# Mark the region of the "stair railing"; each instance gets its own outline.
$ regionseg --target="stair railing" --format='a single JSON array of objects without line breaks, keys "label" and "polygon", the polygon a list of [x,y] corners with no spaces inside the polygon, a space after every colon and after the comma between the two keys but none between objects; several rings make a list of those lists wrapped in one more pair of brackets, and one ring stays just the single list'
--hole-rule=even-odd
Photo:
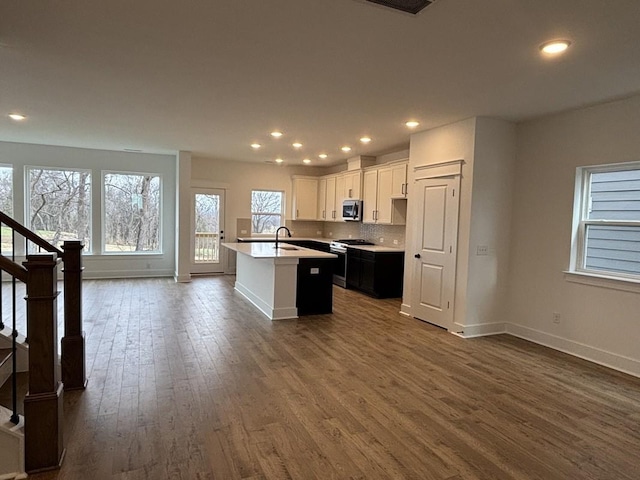
[{"label": "stair railing", "polygon": [[[82,330],[82,262],[81,253],[84,246],[81,241],[64,241],[61,250],[3,213],[0,211],[0,227],[5,225],[11,229],[12,252],[10,260],[3,252],[0,256],[0,269],[12,277],[13,306],[12,331],[13,372],[12,421],[17,424],[20,420],[17,412],[16,357],[18,330],[16,324],[16,279],[26,284],[27,338],[29,342],[29,391],[24,401],[25,435],[25,465],[27,472],[40,471],[58,467],[63,454],[62,435],[62,390],[84,389],[86,385],[84,334]],[[61,362],[62,380],[57,372],[58,349],[57,322],[57,269],[61,260],[63,264],[64,286],[64,317],[65,333],[61,341]],[[21,265],[16,262],[16,233],[24,237],[26,261]],[[38,253],[29,253],[31,244],[35,245]],[[2,321],[2,314],[0,310],[0,328]],[[0,244],[3,236],[0,229]]]}]

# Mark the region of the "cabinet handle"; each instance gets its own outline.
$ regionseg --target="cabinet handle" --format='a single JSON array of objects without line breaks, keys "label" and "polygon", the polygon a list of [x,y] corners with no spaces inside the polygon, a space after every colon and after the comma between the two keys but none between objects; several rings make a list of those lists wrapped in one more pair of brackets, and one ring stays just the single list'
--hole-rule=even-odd
[{"label": "cabinet handle", "polygon": [[408,195],[408,183],[403,184],[405,185],[405,189],[404,194],[407,195]]},{"label": "cabinet handle", "polygon": [[352,198],[352,189],[350,188],[348,192],[349,192],[348,195],[349,198]]},{"label": "cabinet handle", "polygon": [[296,210],[296,218],[299,217],[299,210]]},{"label": "cabinet handle", "polygon": [[422,258],[421,257],[421,255],[419,254],[415,254],[414,257],[418,259]]},{"label": "cabinet handle", "polygon": [[404,195],[405,191],[404,192],[405,188],[405,184],[403,183],[401,187],[401,194]]},{"label": "cabinet handle", "polygon": [[322,212],[322,218],[325,219],[326,219],[326,212],[324,209]]},{"label": "cabinet handle", "polygon": [[336,212],[334,209],[332,212],[332,219],[335,219],[336,217]]}]

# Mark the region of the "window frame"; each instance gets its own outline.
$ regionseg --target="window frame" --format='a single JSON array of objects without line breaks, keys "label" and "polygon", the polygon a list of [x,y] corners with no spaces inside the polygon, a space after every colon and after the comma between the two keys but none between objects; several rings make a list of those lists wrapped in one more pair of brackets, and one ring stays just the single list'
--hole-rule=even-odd
[{"label": "window frame", "polygon": [[[275,233],[258,233],[253,231],[253,215],[278,215],[281,220],[279,223],[280,226],[284,226],[285,222],[285,191],[281,190],[260,188],[252,188],[250,196],[250,214],[251,232],[251,236],[261,236],[266,237],[273,236]],[[281,196],[281,209],[279,214],[271,212],[254,212],[252,204],[253,202],[253,192],[270,192],[279,193]]]},{"label": "window frame", "polygon": [[88,228],[89,248],[83,249],[83,255],[92,255],[95,251],[93,225],[93,211],[94,173],[92,169],[74,167],[50,166],[24,165],[24,200],[23,225],[35,232],[30,222],[31,214],[31,198],[30,171],[36,169],[40,170],[59,171],[84,172],[89,174],[89,182],[90,190],[89,194],[88,223]]},{"label": "window frame", "polygon": [[[101,194],[101,227],[100,250],[101,254],[107,256],[124,256],[129,257],[137,255],[146,256],[159,256],[164,254],[163,216],[163,196],[164,180],[162,174],[155,172],[145,172],[114,170],[101,170],[101,182],[100,186]],[[136,176],[147,176],[158,177],[159,181],[159,204],[158,237],[158,250],[150,251],[106,251],[106,224],[105,220],[106,214],[106,203],[105,198],[106,192],[105,177],[110,174]]]},{"label": "window frame", "polygon": [[[570,263],[567,279],[575,282],[633,291],[640,291],[640,274],[631,274],[607,270],[586,268],[586,234],[588,226],[625,226],[640,227],[640,219],[636,221],[626,220],[588,219],[589,211],[591,187],[591,175],[595,173],[618,172],[632,170],[640,170],[640,161],[578,167],[576,173],[573,222]],[[628,285],[630,284],[638,284],[638,288]],[[584,277],[591,277],[595,280],[589,280]]]}]

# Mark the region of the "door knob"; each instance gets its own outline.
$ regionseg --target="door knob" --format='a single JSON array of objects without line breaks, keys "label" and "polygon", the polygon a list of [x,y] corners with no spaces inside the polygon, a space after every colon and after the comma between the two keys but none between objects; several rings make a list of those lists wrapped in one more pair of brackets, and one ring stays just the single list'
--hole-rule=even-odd
[{"label": "door knob", "polygon": [[421,257],[421,255],[419,254],[415,254],[414,257],[418,259],[422,258]]}]

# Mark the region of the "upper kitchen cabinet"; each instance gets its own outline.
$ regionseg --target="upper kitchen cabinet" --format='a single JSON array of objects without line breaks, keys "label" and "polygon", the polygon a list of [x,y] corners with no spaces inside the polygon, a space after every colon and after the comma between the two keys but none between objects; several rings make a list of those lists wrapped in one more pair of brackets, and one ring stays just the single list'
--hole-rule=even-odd
[{"label": "upper kitchen cabinet", "polygon": [[327,178],[318,178],[318,189],[317,206],[316,219],[322,221],[327,219],[326,203],[327,189]]},{"label": "upper kitchen cabinet", "polygon": [[363,223],[402,225],[406,224],[406,194],[407,190],[406,175],[407,164],[403,163],[369,169],[364,172],[363,191]]},{"label": "upper kitchen cabinet", "polygon": [[292,220],[316,220],[318,211],[318,178],[295,176],[293,177],[293,187]]},{"label": "upper kitchen cabinet", "polygon": [[362,172],[360,170],[343,173],[341,176],[343,180],[343,200],[348,199],[361,199],[361,194]]},{"label": "upper kitchen cabinet", "polygon": [[408,162],[403,162],[383,168],[391,170],[391,198],[398,199],[407,198],[408,190],[407,176]]}]

